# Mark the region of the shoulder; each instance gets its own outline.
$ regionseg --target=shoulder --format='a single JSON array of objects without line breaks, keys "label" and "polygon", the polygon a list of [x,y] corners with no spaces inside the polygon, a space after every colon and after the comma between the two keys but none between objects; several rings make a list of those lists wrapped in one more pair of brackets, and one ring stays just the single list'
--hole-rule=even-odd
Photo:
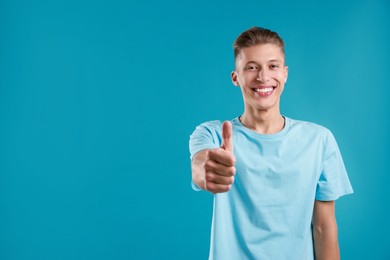
[{"label": "shoulder", "polygon": [[300,120],[293,119],[289,119],[290,123],[290,129],[293,131],[297,131],[301,132],[305,134],[309,134],[320,135],[326,137],[333,134],[331,132],[327,127],[318,124],[316,123]]},{"label": "shoulder", "polygon": [[191,135],[191,138],[205,137],[207,136],[215,140],[219,139],[220,134],[221,132],[222,124],[223,122],[219,120],[214,120],[210,121],[204,122],[197,126]]},{"label": "shoulder", "polygon": [[316,146],[319,150],[323,151],[324,155],[329,154],[338,149],[337,143],[334,136],[330,130],[326,127],[312,122],[297,120],[289,119],[291,120],[290,125],[290,133],[294,138],[300,142],[305,142],[309,146]]},{"label": "shoulder", "polygon": [[222,124],[223,122],[219,120],[214,120],[210,121],[204,122],[197,126],[194,132],[207,132],[211,134],[218,133],[221,131]]},{"label": "shoulder", "polygon": [[199,126],[212,129],[215,128],[220,128],[223,122],[219,120],[210,120],[212,121],[207,121],[200,124]]},{"label": "shoulder", "polygon": [[214,132],[218,133],[221,132],[223,123],[226,121],[230,121],[232,124],[233,130],[240,124],[236,123],[239,122],[237,117],[230,120],[222,120],[224,121],[219,120],[215,120],[207,121],[202,123],[196,127],[196,130],[205,130],[210,132]]},{"label": "shoulder", "polygon": [[198,125],[190,136],[190,145],[191,159],[198,151],[205,149],[217,148],[221,143],[221,130],[222,122],[218,120],[213,120],[202,123]]}]

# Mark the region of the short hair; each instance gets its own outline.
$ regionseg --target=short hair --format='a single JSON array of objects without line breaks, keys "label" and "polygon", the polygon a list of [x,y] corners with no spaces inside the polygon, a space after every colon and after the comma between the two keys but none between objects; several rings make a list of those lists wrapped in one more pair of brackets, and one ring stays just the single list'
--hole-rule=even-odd
[{"label": "short hair", "polygon": [[241,33],[236,39],[233,44],[234,52],[234,59],[235,61],[240,52],[244,48],[249,47],[260,44],[273,44],[278,45],[285,57],[284,47],[284,43],[282,39],[276,32],[260,27],[255,26]]}]

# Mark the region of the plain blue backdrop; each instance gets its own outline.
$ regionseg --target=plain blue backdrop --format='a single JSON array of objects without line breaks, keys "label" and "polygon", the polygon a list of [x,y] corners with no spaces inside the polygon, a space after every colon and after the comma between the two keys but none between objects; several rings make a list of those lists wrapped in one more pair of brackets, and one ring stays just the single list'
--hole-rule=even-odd
[{"label": "plain blue backdrop", "polygon": [[327,1],[138,1],[44,1],[2,0],[0,4],[0,259],[12,260],[31,259],[207,259],[212,209],[212,194],[191,191],[188,144],[189,136],[197,125],[204,121],[232,119],[244,112],[240,90],[231,84],[229,75],[233,67],[232,43],[240,32],[255,25],[276,30],[285,39],[289,79],[282,97],[282,113],[292,118],[316,122],[330,128],[338,141],[355,193],[337,201],[337,212],[342,259],[390,259],[389,188],[390,174],[387,165],[390,153],[389,83],[390,5],[387,0]]}]

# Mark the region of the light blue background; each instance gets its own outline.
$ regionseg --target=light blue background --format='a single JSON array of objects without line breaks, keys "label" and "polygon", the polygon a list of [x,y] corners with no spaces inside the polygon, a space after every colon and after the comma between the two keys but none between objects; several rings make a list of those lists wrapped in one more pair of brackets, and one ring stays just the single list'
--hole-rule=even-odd
[{"label": "light blue background", "polygon": [[142,1],[13,1],[0,1],[0,259],[207,259],[212,208],[212,195],[191,191],[188,139],[195,126],[204,121],[216,119],[230,119],[241,114],[243,109],[240,91],[231,84],[229,76],[233,66],[232,42],[241,31],[256,25],[276,30],[285,39],[289,78],[282,100],[282,113],[292,118],[307,120],[328,126],[337,139],[356,194],[338,200],[337,211],[342,259],[390,259],[389,242],[389,171],[386,166],[390,152],[389,84],[390,4],[387,0],[345,1],[194,1],[190,2]]}]

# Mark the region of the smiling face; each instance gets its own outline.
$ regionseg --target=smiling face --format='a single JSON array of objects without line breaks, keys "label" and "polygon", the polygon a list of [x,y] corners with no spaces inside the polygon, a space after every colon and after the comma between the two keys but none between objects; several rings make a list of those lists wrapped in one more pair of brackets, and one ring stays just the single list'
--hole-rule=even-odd
[{"label": "smiling face", "polygon": [[245,106],[245,110],[249,112],[253,110],[269,111],[272,110],[279,113],[279,109],[280,97],[283,91],[285,82],[286,82],[288,73],[288,68],[285,64],[285,60],[284,55],[280,47],[274,44],[261,44],[248,47],[242,48],[236,59],[236,68],[231,75],[233,83],[241,88]]}]

